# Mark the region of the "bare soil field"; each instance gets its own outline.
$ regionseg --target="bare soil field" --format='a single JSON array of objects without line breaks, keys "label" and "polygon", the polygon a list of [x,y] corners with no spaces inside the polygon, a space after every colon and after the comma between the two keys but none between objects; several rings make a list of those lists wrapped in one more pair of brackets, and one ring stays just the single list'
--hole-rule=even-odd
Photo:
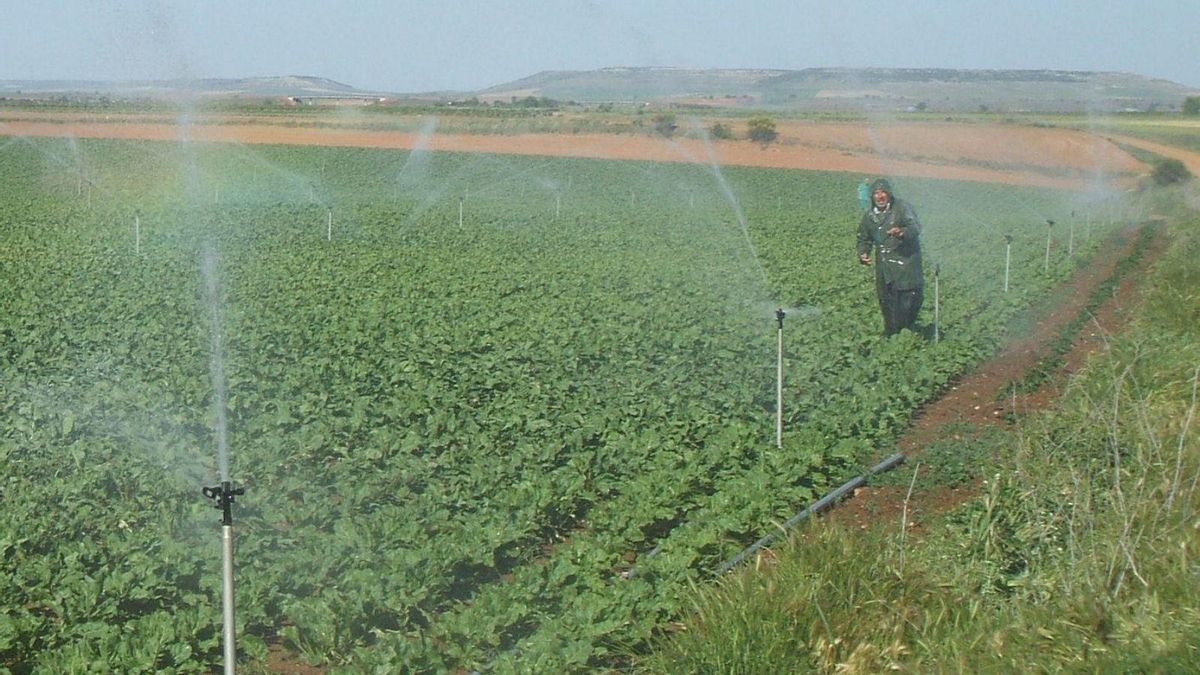
[{"label": "bare soil field", "polygon": [[[198,116],[183,123],[163,115],[110,115],[8,111],[0,114],[0,135],[173,140],[186,136],[189,140],[251,144],[290,144],[388,148],[596,158],[669,161],[849,172],[867,175],[911,176],[1078,189],[1101,182],[1107,185],[1131,185],[1137,176],[1146,173],[1148,168],[1104,136],[1073,129],[994,123],[884,121],[858,122],[777,121],[778,138],[765,146],[745,140],[707,141],[679,133],[674,139],[648,133],[425,133],[363,124],[361,118],[330,118],[230,115]],[[1200,155],[1190,153],[1189,166],[1200,166]]]}]

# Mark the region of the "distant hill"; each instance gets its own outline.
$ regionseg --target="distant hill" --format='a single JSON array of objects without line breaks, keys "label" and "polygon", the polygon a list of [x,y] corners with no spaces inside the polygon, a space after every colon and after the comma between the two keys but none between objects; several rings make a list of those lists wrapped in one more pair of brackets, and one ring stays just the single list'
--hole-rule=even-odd
[{"label": "distant hill", "polygon": [[1088,71],[843,68],[813,68],[801,70],[739,69],[607,68],[588,71],[548,71],[478,92],[483,100],[533,96],[590,103],[613,103],[642,102],[807,110],[924,109],[935,111],[1072,111],[1179,110],[1186,96],[1200,94],[1198,90],[1176,83],[1132,74]]},{"label": "distant hill", "polygon": [[530,96],[584,104],[631,104],[686,105],[807,111],[889,111],[926,110],[932,112],[996,111],[1076,112],[1179,111],[1186,96],[1200,95],[1200,91],[1174,82],[1125,73],[1047,70],[977,70],[862,68],[756,69],[695,69],[648,67],[618,67],[584,71],[548,71],[474,92],[407,93],[366,91],[325,78],[306,76],[106,82],[92,81],[0,81],[0,98],[174,98],[190,96],[211,97],[332,99],[449,101],[474,97],[486,102],[519,100]]},{"label": "distant hill", "polygon": [[317,97],[344,98],[379,98],[387,95],[363,90],[325,78],[309,76],[278,76],[229,79],[196,79],[124,81],[16,80],[0,81],[0,96],[15,97],[62,97],[73,98],[103,96],[115,98],[174,98],[183,96],[218,97]]}]

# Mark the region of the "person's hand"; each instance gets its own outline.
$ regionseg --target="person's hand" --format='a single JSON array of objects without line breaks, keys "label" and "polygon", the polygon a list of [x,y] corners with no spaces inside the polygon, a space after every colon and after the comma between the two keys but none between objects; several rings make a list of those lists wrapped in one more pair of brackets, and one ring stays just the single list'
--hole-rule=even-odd
[{"label": "person's hand", "polygon": [[897,227],[893,227],[887,231],[887,235],[895,237],[903,237],[904,232],[901,228]]},{"label": "person's hand", "polygon": [[860,263],[864,265],[869,264],[871,260],[869,254],[864,253],[859,255],[859,259]]}]

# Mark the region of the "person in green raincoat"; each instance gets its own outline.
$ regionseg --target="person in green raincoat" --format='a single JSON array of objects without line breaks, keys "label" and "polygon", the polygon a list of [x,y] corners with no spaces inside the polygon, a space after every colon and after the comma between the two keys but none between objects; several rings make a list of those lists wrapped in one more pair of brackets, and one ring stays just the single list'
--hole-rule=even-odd
[{"label": "person in green raincoat", "polygon": [[885,335],[893,335],[905,329],[913,330],[918,313],[922,305],[924,281],[919,237],[921,226],[914,210],[907,202],[896,198],[890,183],[881,177],[871,183],[871,205],[864,213],[860,221],[857,238],[857,251],[860,263],[866,265],[871,263],[874,256],[876,291],[883,317]]}]

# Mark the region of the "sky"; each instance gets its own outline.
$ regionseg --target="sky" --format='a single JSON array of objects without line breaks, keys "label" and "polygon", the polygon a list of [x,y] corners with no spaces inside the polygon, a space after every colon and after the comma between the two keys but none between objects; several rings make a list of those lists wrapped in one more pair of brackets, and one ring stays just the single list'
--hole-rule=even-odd
[{"label": "sky", "polygon": [[513,2],[470,0],[119,0],[0,0],[6,6],[0,26],[0,80],[143,80],[301,75],[324,77],[362,89],[396,93],[480,90],[548,70],[588,70],[607,67],[753,68],[798,70],[813,67],[859,67],[1088,70],[1133,73],[1200,88],[1200,50],[1195,49],[1200,0],[913,0],[898,2],[839,0],[520,0]]}]

